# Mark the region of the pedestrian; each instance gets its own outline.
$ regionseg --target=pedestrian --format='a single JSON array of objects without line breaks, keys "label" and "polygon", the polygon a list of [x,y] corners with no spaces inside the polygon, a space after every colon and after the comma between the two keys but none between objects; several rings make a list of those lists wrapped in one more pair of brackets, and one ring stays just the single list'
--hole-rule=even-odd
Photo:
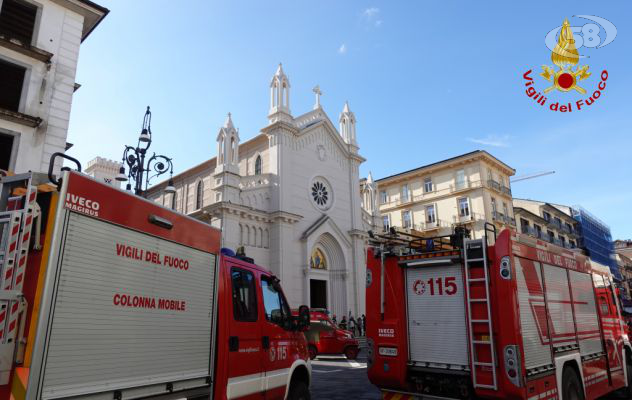
[{"label": "pedestrian", "polygon": [[362,332],[362,336],[366,336],[366,318],[364,314],[362,314],[361,321]]},{"label": "pedestrian", "polygon": [[341,320],[339,325],[340,329],[346,330],[347,328],[347,323],[346,316],[343,315],[342,319]]},{"label": "pedestrian", "polygon": [[350,316],[349,321],[349,331],[351,331],[352,335],[355,336],[356,321],[355,320],[353,316]]},{"label": "pedestrian", "polygon": [[332,318],[332,321],[334,325],[337,325],[337,318],[335,314],[334,314]]}]

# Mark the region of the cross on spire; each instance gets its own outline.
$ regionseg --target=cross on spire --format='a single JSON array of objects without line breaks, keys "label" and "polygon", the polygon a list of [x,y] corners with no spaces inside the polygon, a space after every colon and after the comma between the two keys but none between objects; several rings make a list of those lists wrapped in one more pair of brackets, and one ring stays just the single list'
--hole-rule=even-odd
[{"label": "cross on spire", "polygon": [[319,85],[316,85],[312,90],[315,94],[316,98],[316,102],[314,106],[314,109],[316,109],[320,108],[320,97],[322,94]]}]

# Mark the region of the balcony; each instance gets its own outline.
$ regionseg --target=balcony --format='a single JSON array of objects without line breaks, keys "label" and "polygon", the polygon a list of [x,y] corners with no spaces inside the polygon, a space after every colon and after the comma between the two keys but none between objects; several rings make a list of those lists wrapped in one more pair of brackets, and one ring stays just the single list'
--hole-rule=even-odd
[{"label": "balcony", "polygon": [[437,229],[442,228],[451,228],[452,226],[451,224],[446,221],[441,220],[437,220],[433,222],[427,222],[415,224],[413,228],[414,229],[418,231],[428,231]]},{"label": "balcony", "polygon": [[537,237],[537,233],[535,229],[532,227],[523,225],[522,227],[521,225],[521,233],[535,237]]},{"label": "balcony", "polygon": [[500,191],[505,194],[511,197],[512,195],[511,189],[510,188],[503,185],[501,185],[501,189]]},{"label": "balcony", "polygon": [[270,185],[272,178],[272,174],[261,174],[259,175],[255,175],[245,176],[241,177],[239,185],[241,190],[253,189],[256,188]]},{"label": "balcony", "polygon": [[547,224],[552,227],[558,230],[561,230],[562,228],[562,227],[561,223],[553,219],[552,219],[548,221],[547,220]]},{"label": "balcony", "polygon": [[488,182],[488,187],[489,187],[496,190],[500,192],[501,190],[501,186],[499,182],[492,180],[494,179],[489,179]]}]

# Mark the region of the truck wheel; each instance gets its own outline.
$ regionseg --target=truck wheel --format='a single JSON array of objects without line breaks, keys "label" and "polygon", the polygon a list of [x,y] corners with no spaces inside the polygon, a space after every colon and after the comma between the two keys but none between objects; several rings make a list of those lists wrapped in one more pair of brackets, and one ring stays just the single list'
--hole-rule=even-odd
[{"label": "truck wheel", "polygon": [[313,360],[317,357],[318,353],[318,351],[316,347],[314,346],[310,346],[308,347],[309,355],[310,359]]},{"label": "truck wheel", "polygon": [[290,389],[287,400],[311,400],[311,396],[307,385],[302,381],[296,381],[291,383]]},{"label": "truck wheel", "polygon": [[347,359],[349,360],[353,360],[357,359],[358,353],[359,353],[359,349],[358,348],[354,346],[351,346],[346,348],[344,353]]},{"label": "truck wheel", "polygon": [[572,367],[566,367],[563,372],[562,391],[562,400],[584,400],[584,396],[583,389],[576,372]]},{"label": "truck wheel", "polygon": [[627,381],[627,387],[621,388],[617,393],[623,398],[628,399],[632,399],[632,361],[628,356],[626,359]]}]

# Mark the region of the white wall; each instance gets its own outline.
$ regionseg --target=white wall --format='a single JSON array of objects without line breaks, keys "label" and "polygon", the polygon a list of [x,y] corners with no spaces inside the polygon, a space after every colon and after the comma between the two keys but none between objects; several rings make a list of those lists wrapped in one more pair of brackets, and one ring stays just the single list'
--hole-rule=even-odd
[{"label": "white wall", "polygon": [[[49,70],[45,63],[12,50],[0,47],[0,58],[27,68],[25,79],[25,88],[19,112],[44,119],[42,123],[37,129],[0,119],[0,129],[19,135],[18,151],[14,171],[18,173],[30,171],[47,171],[50,157],[54,152],[65,150],[67,132],[83,25],[83,17],[48,0],[29,1],[39,7],[33,45],[54,55]],[[57,174],[62,161],[57,164]]]}]

